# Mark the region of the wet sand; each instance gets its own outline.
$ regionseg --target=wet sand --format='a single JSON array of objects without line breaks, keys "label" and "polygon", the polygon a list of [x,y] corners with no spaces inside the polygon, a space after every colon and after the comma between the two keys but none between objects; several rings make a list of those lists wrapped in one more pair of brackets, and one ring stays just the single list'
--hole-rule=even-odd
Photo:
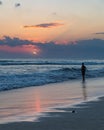
[{"label": "wet sand", "polygon": [[[104,99],[103,97],[98,100],[94,100],[95,99],[97,99],[94,97],[100,97],[104,95],[104,85],[103,79],[93,79],[95,80],[90,80],[85,83],[87,84],[84,84],[78,81],[73,83],[67,82],[36,88],[33,87],[29,88],[14,90],[6,92],[1,92],[0,97],[0,119],[1,123],[0,126],[0,130],[104,130]],[[79,105],[71,106],[76,103],[80,103]],[[94,101],[89,101],[90,99],[92,100]],[[56,108],[57,109],[52,109],[52,108]],[[35,118],[37,119],[39,120],[35,120]],[[17,120],[19,121],[21,122],[17,122]],[[7,120],[7,122],[4,121]],[[7,124],[2,124],[5,123]]]},{"label": "wet sand", "polygon": [[[104,130],[104,98],[102,98],[98,101],[92,101],[85,104],[79,105],[77,107],[71,108],[64,108],[65,112],[57,112],[49,113],[49,117],[40,118],[42,119],[38,122],[27,122],[15,123],[0,125],[0,130]],[[75,110],[75,113],[72,113],[72,110]]]}]

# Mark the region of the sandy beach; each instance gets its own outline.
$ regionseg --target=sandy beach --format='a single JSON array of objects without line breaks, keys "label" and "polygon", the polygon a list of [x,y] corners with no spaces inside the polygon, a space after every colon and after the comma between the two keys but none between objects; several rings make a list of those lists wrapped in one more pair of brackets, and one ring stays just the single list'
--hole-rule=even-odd
[{"label": "sandy beach", "polygon": [[[1,105],[0,112],[0,118],[1,122],[0,126],[0,130],[47,130],[99,130],[103,130],[104,128],[104,116],[103,118],[104,110],[104,101],[103,94],[104,90],[103,85],[103,79],[94,79],[86,82],[85,86],[81,86],[81,82],[78,81],[73,83],[68,82],[55,84],[37,88],[31,87],[32,88],[19,89],[1,93],[0,98]],[[97,99],[96,98],[96,97],[101,97]],[[77,104],[78,105],[73,105],[73,104]],[[41,95],[40,97],[38,96]],[[24,121],[23,119],[24,116]],[[37,120],[34,119],[36,118]]]},{"label": "sandy beach", "polygon": [[86,104],[80,105],[76,107],[78,108],[73,108],[74,109],[77,111],[75,113],[71,113],[72,108],[71,108],[64,109],[65,111],[66,112],[61,112],[49,113],[50,117],[41,118],[40,122],[27,122],[15,123],[0,125],[0,130],[47,130],[45,129],[50,130],[104,130],[104,98],[100,98],[100,100],[98,101],[93,101]]}]

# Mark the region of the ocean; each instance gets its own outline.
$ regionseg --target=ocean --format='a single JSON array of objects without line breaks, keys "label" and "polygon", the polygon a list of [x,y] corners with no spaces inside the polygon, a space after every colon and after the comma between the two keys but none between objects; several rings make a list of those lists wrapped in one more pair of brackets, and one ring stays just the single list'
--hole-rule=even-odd
[{"label": "ocean", "polygon": [[86,77],[87,79],[91,78],[104,77],[104,60],[72,60],[66,59],[68,60],[62,59],[59,60],[55,59],[1,59],[0,62],[0,91],[4,91],[21,88],[34,86],[35,87],[41,86],[52,83],[64,82],[65,81],[79,80],[83,77],[81,77],[81,72],[80,70],[82,62],[84,62],[87,68]]},{"label": "ocean", "polygon": [[[47,113],[52,112],[63,112],[60,108],[66,107],[70,107],[76,104],[78,104],[91,100],[95,99],[104,95],[104,79],[103,81],[104,73],[104,60],[79,60],[51,59],[1,59],[0,62],[0,124],[14,122],[31,121],[29,122],[38,121],[42,117],[51,116]],[[86,80],[84,84],[82,81],[81,72],[81,68],[82,62],[84,62],[87,68],[86,75]]]}]

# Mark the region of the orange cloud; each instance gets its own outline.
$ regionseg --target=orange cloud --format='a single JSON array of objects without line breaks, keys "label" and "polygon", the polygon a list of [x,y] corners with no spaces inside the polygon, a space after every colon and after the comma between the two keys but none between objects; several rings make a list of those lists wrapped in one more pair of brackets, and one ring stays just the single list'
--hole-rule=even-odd
[{"label": "orange cloud", "polygon": [[25,28],[50,28],[54,27],[63,26],[65,24],[54,22],[52,23],[45,23],[34,25],[27,25],[23,27]]}]

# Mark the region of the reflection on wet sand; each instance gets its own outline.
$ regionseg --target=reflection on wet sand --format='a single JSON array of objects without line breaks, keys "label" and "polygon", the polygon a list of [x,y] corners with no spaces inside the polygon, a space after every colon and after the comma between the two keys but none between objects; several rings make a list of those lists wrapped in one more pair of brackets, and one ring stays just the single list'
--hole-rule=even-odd
[{"label": "reflection on wet sand", "polygon": [[87,95],[86,86],[86,82],[84,81],[83,80],[82,85],[83,97],[84,100],[87,100]]},{"label": "reflection on wet sand", "polygon": [[41,112],[42,110],[41,109],[41,105],[40,94],[36,93],[35,94],[35,106],[36,110],[35,108],[36,112]]}]

